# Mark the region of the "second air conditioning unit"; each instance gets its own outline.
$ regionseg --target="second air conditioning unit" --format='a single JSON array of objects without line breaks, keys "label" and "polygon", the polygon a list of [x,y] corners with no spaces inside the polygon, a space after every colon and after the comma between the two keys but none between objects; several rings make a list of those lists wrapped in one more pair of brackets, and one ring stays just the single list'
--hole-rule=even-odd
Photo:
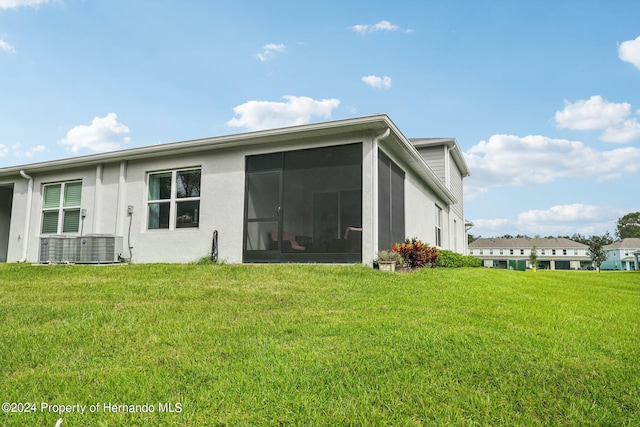
[{"label": "second air conditioning unit", "polygon": [[76,263],[89,263],[102,264],[119,262],[123,246],[123,238],[118,236],[99,234],[95,234],[77,237],[76,246],[77,254],[76,259]]}]

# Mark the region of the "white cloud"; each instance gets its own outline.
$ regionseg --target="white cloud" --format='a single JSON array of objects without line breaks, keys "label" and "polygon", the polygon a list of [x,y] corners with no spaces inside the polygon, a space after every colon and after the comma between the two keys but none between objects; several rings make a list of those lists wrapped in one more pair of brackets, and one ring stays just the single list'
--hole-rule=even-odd
[{"label": "white cloud", "polygon": [[372,33],[381,31],[390,32],[400,31],[405,32],[412,32],[412,30],[404,30],[400,27],[386,20],[384,20],[374,24],[364,24],[356,25],[349,27],[350,30],[358,33],[363,34]]},{"label": "white cloud", "polygon": [[263,62],[273,59],[277,53],[281,53],[286,50],[286,46],[283,44],[275,44],[271,43],[263,46],[263,51],[256,56]]},{"label": "white cloud", "polygon": [[640,69],[640,35],[635,40],[629,40],[619,44],[618,49],[618,54],[620,59],[626,62],[633,64],[636,68]]},{"label": "white cloud", "polygon": [[60,141],[61,144],[70,146],[70,150],[75,153],[82,149],[86,149],[97,152],[102,152],[111,151],[119,149],[124,145],[130,142],[130,138],[126,136],[129,132],[129,128],[117,121],[117,115],[114,113],[109,113],[104,117],[94,117],[90,126],[82,125],[76,126],[69,130],[66,137]]},{"label": "white cloud", "polygon": [[474,226],[471,233],[475,235],[490,236],[499,236],[507,234],[513,235],[524,234],[531,236],[539,235],[543,236],[554,235],[571,235],[578,233],[585,235],[601,234],[614,229],[616,220],[626,212],[608,207],[588,204],[576,203],[577,204],[556,205],[544,210],[535,209],[522,212],[518,214],[516,219],[473,219]]},{"label": "white cloud", "polygon": [[15,49],[9,43],[2,39],[0,39],[0,50],[2,50],[9,53],[15,53]]},{"label": "white cloud", "polygon": [[45,4],[51,2],[51,0],[0,0],[0,9],[13,9],[24,6],[29,7],[37,7],[41,5],[41,4]]},{"label": "white cloud", "polygon": [[640,124],[635,117],[621,123],[607,127],[600,137],[601,140],[606,142],[627,143],[640,138]]},{"label": "white cloud", "polygon": [[556,122],[559,128],[566,128],[576,130],[587,130],[602,129],[621,122],[631,113],[631,105],[628,103],[611,103],[605,100],[600,95],[596,95],[587,100],[579,100],[574,103],[565,100],[565,106],[564,110],[556,112],[555,116]]},{"label": "white cloud", "polygon": [[579,100],[574,103],[565,100],[565,108],[561,111],[556,111],[555,120],[558,127],[576,130],[593,130],[604,129],[604,132],[600,135],[600,139],[606,142],[627,143],[640,138],[640,124],[635,117],[630,118],[632,107],[630,103],[612,103],[604,99],[598,94],[586,100]]},{"label": "white cloud", "polygon": [[22,157],[31,158],[35,155],[39,153],[47,151],[47,148],[43,145],[39,145],[30,148],[26,150],[20,150],[21,144],[13,144],[11,147],[12,150],[17,157]]},{"label": "white cloud", "polygon": [[227,125],[234,127],[244,127],[250,130],[258,130],[296,125],[308,124],[313,116],[318,117],[329,118],[333,110],[339,106],[340,101],[336,99],[327,99],[317,100],[307,97],[284,96],[285,102],[255,101],[248,101],[233,108],[234,113],[238,116],[228,121]]},{"label": "white cloud", "polygon": [[531,210],[523,212],[518,215],[518,223],[523,224],[567,223],[579,223],[599,221],[607,221],[617,216],[620,212],[612,208],[586,204],[577,203],[575,204],[559,205],[553,206],[546,210]]},{"label": "white cloud", "polygon": [[364,76],[361,80],[366,84],[374,88],[380,88],[389,89],[392,84],[392,80],[389,76],[380,77],[373,75],[368,76]]},{"label": "white cloud", "polygon": [[599,151],[580,142],[561,139],[553,139],[539,135],[533,135],[522,137],[510,135],[493,135],[486,141],[481,141],[464,153],[472,174],[465,185],[467,193],[474,195],[487,191],[488,187],[517,186],[532,184],[546,184],[562,178],[572,177],[595,178],[601,181],[620,177],[625,173],[631,173],[640,170],[640,148],[632,147],[620,148],[608,151]]},{"label": "white cloud", "polygon": [[512,220],[504,218],[499,218],[495,219],[475,219],[472,221],[474,225],[471,234],[479,234],[475,231],[478,230],[485,234],[488,232],[492,234],[498,233],[502,234],[506,234],[510,233],[506,231],[502,232],[502,230],[506,230],[511,228],[513,224]]}]

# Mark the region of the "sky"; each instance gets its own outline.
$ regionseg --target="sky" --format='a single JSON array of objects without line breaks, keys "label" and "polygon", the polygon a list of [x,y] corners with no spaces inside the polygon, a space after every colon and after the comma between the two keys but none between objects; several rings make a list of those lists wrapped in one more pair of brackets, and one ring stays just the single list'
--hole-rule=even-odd
[{"label": "sky", "polygon": [[33,0],[0,0],[0,168],[116,150],[381,113],[387,114],[407,138],[455,137],[472,173],[465,181],[465,217],[475,224],[469,233],[484,237],[525,234],[535,236],[614,233],[616,220],[640,207],[640,2],[595,0],[447,1],[305,1]]}]

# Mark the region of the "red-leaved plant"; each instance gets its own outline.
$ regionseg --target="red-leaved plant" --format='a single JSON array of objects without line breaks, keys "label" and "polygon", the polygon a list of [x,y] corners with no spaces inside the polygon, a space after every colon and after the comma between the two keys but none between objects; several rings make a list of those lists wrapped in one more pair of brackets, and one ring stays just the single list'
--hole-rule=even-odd
[{"label": "red-leaved plant", "polygon": [[407,238],[404,243],[397,243],[392,246],[392,251],[399,253],[402,257],[406,265],[411,269],[416,269],[426,267],[436,267],[439,259],[439,254],[437,248],[424,243],[414,237],[411,239]]}]

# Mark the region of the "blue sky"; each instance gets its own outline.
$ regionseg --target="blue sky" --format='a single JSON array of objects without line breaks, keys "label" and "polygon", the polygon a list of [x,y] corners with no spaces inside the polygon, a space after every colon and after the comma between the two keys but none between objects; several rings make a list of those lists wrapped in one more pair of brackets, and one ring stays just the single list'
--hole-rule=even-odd
[{"label": "blue sky", "polygon": [[0,168],[94,153],[276,127],[386,112],[407,137],[456,137],[473,175],[465,180],[465,216],[476,224],[471,233],[487,237],[505,234],[556,235],[614,233],[617,218],[640,209],[640,2],[614,1],[332,1],[262,1],[0,0]]}]

